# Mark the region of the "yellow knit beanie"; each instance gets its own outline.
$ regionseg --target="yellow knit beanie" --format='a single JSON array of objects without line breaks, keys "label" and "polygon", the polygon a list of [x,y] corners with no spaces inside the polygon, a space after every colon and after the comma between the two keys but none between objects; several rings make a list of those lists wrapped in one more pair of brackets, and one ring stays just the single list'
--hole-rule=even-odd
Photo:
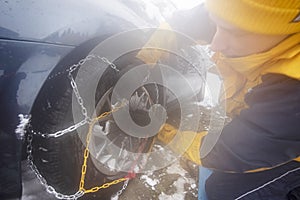
[{"label": "yellow knit beanie", "polygon": [[213,14],[233,24],[242,29],[252,32],[257,33],[277,35],[286,34],[290,34],[300,32],[300,0],[206,0],[206,6],[209,11]]}]

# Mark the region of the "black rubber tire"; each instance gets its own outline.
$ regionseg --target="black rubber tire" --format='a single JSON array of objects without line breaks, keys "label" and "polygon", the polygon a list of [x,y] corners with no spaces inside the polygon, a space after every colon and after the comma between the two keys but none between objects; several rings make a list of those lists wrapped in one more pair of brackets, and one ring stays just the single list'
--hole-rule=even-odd
[{"label": "black rubber tire", "polygon": [[[76,132],[74,131],[57,138],[44,138],[35,134],[33,141],[33,154],[34,162],[42,175],[46,179],[48,184],[54,187],[57,192],[65,194],[73,194],[78,191],[81,173],[81,168],[83,161],[83,152],[85,147]],[[73,92],[66,74],[49,81],[41,92],[32,112],[32,128],[35,132],[48,133],[52,133],[70,126],[74,123],[72,120],[72,96]],[[91,159],[88,159],[85,186],[86,189],[96,186],[100,186],[105,183],[111,182],[113,178],[101,173],[95,168]],[[97,102],[105,92],[114,85],[119,78],[115,71],[110,68],[106,71],[98,86],[96,97]],[[122,188],[123,183],[119,183],[108,188],[99,190],[98,192],[85,195],[79,199],[111,199],[111,196]],[[152,144],[153,138],[149,138],[142,152],[147,152]],[[93,68],[86,72],[86,80],[91,79]],[[123,60],[121,68],[126,71],[130,66]],[[122,177],[127,174],[121,171],[118,177]],[[89,126],[85,125],[83,128],[87,130]]]}]

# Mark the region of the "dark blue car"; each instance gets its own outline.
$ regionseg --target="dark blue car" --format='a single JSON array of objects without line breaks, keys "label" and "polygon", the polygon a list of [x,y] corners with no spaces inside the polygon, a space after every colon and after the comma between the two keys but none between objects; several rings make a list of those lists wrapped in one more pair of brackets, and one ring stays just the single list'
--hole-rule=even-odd
[{"label": "dark blue car", "polygon": [[[18,198],[21,194],[21,160],[27,160],[30,166],[41,182],[51,194],[60,199],[76,199],[83,195],[83,187],[86,194],[81,198],[92,199],[108,199],[123,187],[124,183],[133,174],[127,172],[137,167],[132,163],[132,159],[137,161],[145,159],[141,157],[127,158],[124,152],[132,152],[141,153],[148,152],[153,142],[153,135],[142,137],[136,137],[126,134],[117,126],[112,117],[112,111],[122,108],[123,104],[112,100],[112,89],[123,74],[138,65],[144,64],[135,56],[139,50],[147,41],[154,30],[150,29],[137,30],[137,28],[157,27],[160,18],[147,15],[145,1],[123,0],[100,1],[92,0],[84,1],[60,0],[28,0],[24,1],[12,0],[0,0],[0,7],[0,153],[1,157],[0,166],[0,199]],[[138,87],[131,95],[128,102],[129,113],[134,122],[141,126],[146,126],[150,119],[148,115],[149,107],[155,104],[161,104],[176,107],[179,102],[160,85],[148,81],[145,86]],[[130,50],[123,55],[116,55],[121,46],[125,46],[131,44]],[[182,72],[189,75],[193,78],[194,71],[183,65],[181,60]],[[95,118],[103,113],[107,113],[98,119],[92,130],[88,130]],[[174,10],[174,6],[163,0],[165,9]],[[150,77],[145,74],[139,78],[139,75],[131,81],[144,80]],[[92,143],[87,138],[87,133],[92,134]],[[168,110],[180,116],[179,110]],[[104,185],[105,190],[99,186],[116,181],[112,184]],[[105,44],[106,40],[113,40],[113,43]],[[90,90],[92,87],[97,88],[91,94]],[[178,122],[173,118],[169,118],[174,123]],[[186,51],[183,54],[194,55]],[[196,55],[193,59],[198,59],[200,55]],[[119,148],[110,148],[111,144]],[[168,63],[179,63],[173,60]]]}]

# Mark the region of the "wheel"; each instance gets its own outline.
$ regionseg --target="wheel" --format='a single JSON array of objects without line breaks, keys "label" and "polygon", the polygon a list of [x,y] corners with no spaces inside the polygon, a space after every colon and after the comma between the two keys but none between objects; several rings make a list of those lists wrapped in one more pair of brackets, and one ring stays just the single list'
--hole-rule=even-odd
[{"label": "wheel", "polygon": [[[126,176],[128,174],[117,167],[137,168],[133,161],[139,162],[143,157],[132,158],[128,153],[132,152],[141,154],[149,151],[153,141],[153,137],[143,138],[136,138],[123,132],[116,124],[111,113],[104,118],[99,119],[97,124],[93,127],[89,147],[90,153],[87,162],[87,168],[84,189],[90,189],[96,186],[100,186]],[[85,146],[85,138],[89,128],[89,123],[79,128],[84,134],[78,133],[78,129],[65,134],[56,138],[51,137],[49,138],[42,137],[41,134],[35,134],[32,142],[33,152],[33,160],[39,171],[46,180],[49,185],[53,186],[56,192],[69,195],[76,193],[78,191],[82,170]],[[32,112],[31,129],[36,133],[42,133],[48,135],[67,128],[73,125],[72,96],[74,92],[70,84],[70,80],[65,75],[48,81],[39,95]],[[117,72],[111,68],[106,69],[102,78],[100,79],[95,96],[96,105],[85,105],[88,111],[95,110],[98,117],[103,112],[108,112],[112,110],[111,97],[114,86],[120,76],[133,66],[123,60],[117,60],[121,71]],[[151,85],[141,87],[136,90],[130,99],[129,104],[130,115],[135,122],[141,126],[147,124],[149,120],[147,109],[154,103],[152,99],[159,99],[155,96],[158,92],[153,90],[157,86]],[[101,189],[97,192],[84,195],[81,199],[108,199],[123,187],[122,182],[105,189]],[[79,89],[94,76],[93,71],[97,70],[98,66],[92,64],[80,77],[78,84]]]},{"label": "wheel", "polygon": [[[87,161],[86,173],[84,181],[84,188],[88,189],[108,183],[126,176],[130,170],[140,171],[146,163],[146,158],[140,155],[150,151],[154,139],[153,135],[139,137],[129,134],[120,127],[111,112],[116,106],[124,107],[123,103],[115,105],[113,92],[122,76],[137,66],[143,64],[139,60],[135,59],[136,51],[130,52],[114,60],[114,65],[107,66],[107,60],[96,56],[101,56],[103,50],[109,52],[106,48],[93,48],[98,51],[92,59],[83,64],[72,74],[76,80],[77,88],[82,99],[78,101],[83,105],[86,111],[79,106],[77,102],[78,97],[68,78],[67,73],[47,81],[40,93],[32,110],[31,129],[36,133],[43,133],[47,136],[72,126],[84,118],[85,112],[92,120],[103,113],[108,113],[103,117],[98,119],[96,124],[90,128],[90,124],[86,124],[59,137],[43,137],[39,134],[35,134],[33,140],[33,160],[38,169],[49,185],[53,186],[56,191],[63,194],[73,194],[77,192],[80,185],[85,150],[87,145],[90,152]],[[147,126],[150,122],[150,108],[155,104],[159,104],[166,108],[168,118],[167,122],[176,126],[184,119],[186,127],[192,127],[196,124],[189,118],[191,113],[195,112],[193,99],[194,91],[188,93],[184,90],[180,91],[178,87],[171,91],[164,87],[164,81],[171,83],[175,81],[173,76],[164,76],[164,80],[160,84],[149,82],[136,88],[126,100],[125,107],[127,106],[129,111],[128,116],[139,126]],[[175,60],[175,64],[171,66],[182,74],[181,78],[188,80],[199,75],[198,68],[190,64],[189,60],[181,59]],[[89,193],[83,196],[82,199],[108,199],[123,187],[123,183],[119,183],[93,193]],[[80,62],[78,59],[71,63],[67,60],[60,65],[66,67]],[[201,85],[197,83],[196,93],[201,95]],[[145,73],[139,80],[142,82],[149,77]],[[182,116],[180,106],[186,106],[184,116]],[[187,105],[179,105],[178,97]],[[74,119],[74,113],[80,115],[81,119]],[[130,44],[138,39],[134,36]],[[160,115],[154,111],[155,117]],[[158,72],[158,78],[163,79]],[[92,91],[95,84],[97,89]],[[137,77],[142,75],[137,73]],[[115,44],[123,43],[120,41]]]}]

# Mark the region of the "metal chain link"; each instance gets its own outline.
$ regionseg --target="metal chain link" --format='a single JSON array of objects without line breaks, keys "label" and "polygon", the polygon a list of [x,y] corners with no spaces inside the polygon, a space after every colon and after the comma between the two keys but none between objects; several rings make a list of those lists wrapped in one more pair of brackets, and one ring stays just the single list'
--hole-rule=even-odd
[{"label": "metal chain link", "polygon": [[89,123],[89,120],[85,119],[80,122],[67,128],[63,130],[58,131],[52,134],[48,134],[47,137],[52,137],[56,138],[61,136],[67,133],[73,132],[75,130],[84,125]]},{"label": "metal chain link", "polygon": [[106,57],[96,56],[93,54],[89,54],[88,56],[80,60],[77,64],[73,64],[70,68],[63,71],[58,72],[48,77],[48,80],[54,79],[55,78],[66,73],[72,72],[76,70],[76,69],[84,64],[85,64],[85,62],[94,58],[98,58],[99,59],[103,62],[109,65],[110,67],[118,72],[120,71],[116,66],[115,64],[109,61]]},{"label": "metal chain link", "polygon": [[124,180],[123,188],[122,186],[121,190],[120,190],[114,195],[117,197],[119,197],[126,189],[128,185],[129,181],[129,180],[128,178],[125,182]]},{"label": "metal chain link", "polygon": [[[54,187],[48,184],[45,178],[41,174],[36,166],[33,161],[33,153],[32,155],[33,148],[32,143],[33,139],[33,135],[39,135],[44,138],[48,138],[52,137],[55,138],[63,136],[64,134],[72,132],[82,126],[86,124],[90,124],[93,120],[87,115],[87,110],[84,106],[83,98],[81,97],[76,83],[73,77],[72,72],[73,72],[86,63],[86,61],[90,60],[96,57],[96,56],[91,54],[86,57],[82,59],[76,64],[72,65],[70,68],[63,72],[59,72],[52,76],[48,78],[51,79],[57,76],[68,72],[68,77],[70,80],[72,89],[81,108],[82,115],[86,118],[80,122],[69,127],[63,130],[58,131],[54,133],[48,134],[37,132],[31,130],[27,137],[27,159],[29,166],[34,173],[38,179],[41,185],[45,187],[47,192],[53,195],[58,199],[75,200],[83,196],[87,192],[83,190],[78,190],[75,194],[69,195],[62,194],[56,191]],[[128,184],[128,178],[119,179],[114,181],[110,183],[105,184],[100,187],[96,187],[90,192],[94,192],[95,188],[97,191],[102,188],[106,188],[111,185],[116,184],[120,182],[125,181],[123,188],[121,191],[125,190]],[[100,60],[109,65],[113,69],[119,72],[115,64],[111,63],[107,58],[103,57],[97,56]]]},{"label": "metal chain link", "polygon": [[82,126],[89,123],[89,121],[85,119],[81,121],[80,122],[69,127],[65,129],[57,131],[58,132],[52,133],[42,133],[38,131],[31,130],[31,133],[34,135],[38,135],[44,138],[55,138],[63,136],[64,134],[72,132]]},{"label": "metal chain link", "polygon": [[77,64],[73,64],[69,69],[66,70],[70,73],[71,73],[77,69],[79,67],[85,64],[86,62],[87,61],[93,59],[91,58],[95,58],[95,55],[91,54],[88,55],[84,58],[80,60]]},{"label": "metal chain link", "polygon": [[53,195],[58,199],[75,200],[79,198],[84,195],[84,192],[79,190],[74,194],[70,195],[65,195],[57,192],[53,187],[48,184],[46,180],[41,174],[36,166],[33,161],[33,157],[32,153],[33,149],[32,143],[33,139],[33,132],[32,132],[28,134],[27,139],[27,155],[28,153],[27,160],[28,164],[31,169],[34,173],[38,179],[41,185],[45,187],[45,188],[48,193]]},{"label": "metal chain link", "polygon": [[56,73],[49,76],[48,79],[49,80],[53,79],[57,77],[67,73],[71,71],[71,72],[75,71],[78,67],[82,65],[87,61],[93,59],[91,58],[95,58],[95,55],[91,54],[86,57],[82,59],[76,64],[74,64],[69,68],[63,71],[60,71]]},{"label": "metal chain link", "polygon": [[72,65],[69,69],[68,78],[70,79],[71,83],[70,82],[73,91],[76,97],[77,101],[81,108],[81,111],[84,117],[84,121],[90,123],[92,121],[90,117],[88,115],[87,110],[84,106],[84,103],[82,97],[81,97],[76,83],[72,74],[77,68],[83,66],[87,61],[93,59],[91,58],[95,58],[95,55],[91,54],[89,55],[83,59],[82,59],[76,64]]},{"label": "metal chain link", "polygon": [[52,78],[55,76],[63,74],[67,72],[68,72],[68,78],[69,78],[71,82],[70,83],[73,91],[76,97],[77,101],[81,108],[81,111],[84,117],[86,117],[82,121],[63,130],[58,131],[54,133],[48,134],[38,132],[34,133],[37,134],[43,137],[44,138],[54,137],[55,138],[62,136],[67,133],[69,133],[86,124],[87,124],[91,123],[92,119],[88,116],[87,110],[84,105],[83,99],[80,95],[79,90],[72,74],[72,72],[76,71],[77,69],[83,65],[88,61],[94,58],[98,58],[99,59],[103,62],[107,64],[113,69],[118,72],[120,71],[116,66],[116,65],[111,62],[105,57],[96,56],[93,54],[89,54],[89,55],[82,59],[77,63],[70,66],[67,70],[63,72],[59,72],[51,77]]},{"label": "metal chain link", "polygon": [[77,101],[81,108],[81,111],[84,117],[85,117],[85,121],[89,121],[90,123],[91,119],[88,115],[87,110],[84,105],[84,103],[82,97],[81,97],[76,83],[70,71],[68,76],[71,81],[71,86],[76,97]]},{"label": "metal chain link", "polygon": [[116,66],[115,64],[111,62],[105,57],[96,56],[98,57],[96,58],[98,58],[102,61],[107,64],[113,69],[118,72],[120,71]]}]

